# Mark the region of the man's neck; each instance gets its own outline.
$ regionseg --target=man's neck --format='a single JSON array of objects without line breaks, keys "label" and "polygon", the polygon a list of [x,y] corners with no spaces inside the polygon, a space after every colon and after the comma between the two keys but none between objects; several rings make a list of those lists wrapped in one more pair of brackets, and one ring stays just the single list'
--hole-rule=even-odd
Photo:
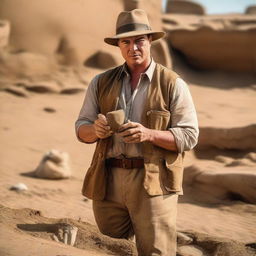
[{"label": "man's neck", "polygon": [[151,63],[151,57],[150,59],[147,63],[146,65],[138,65],[132,68],[130,68],[127,64],[129,72],[131,76],[130,83],[132,93],[133,92],[137,86],[140,79],[141,74],[146,72],[146,71],[149,67]]}]

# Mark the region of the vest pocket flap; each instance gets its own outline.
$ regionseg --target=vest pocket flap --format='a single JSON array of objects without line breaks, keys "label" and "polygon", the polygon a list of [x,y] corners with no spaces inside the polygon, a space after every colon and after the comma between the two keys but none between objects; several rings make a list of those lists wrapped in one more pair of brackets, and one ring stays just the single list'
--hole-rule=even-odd
[{"label": "vest pocket flap", "polygon": [[182,176],[183,178],[182,154],[174,153],[173,153],[166,156],[165,161],[165,165],[164,169],[162,173],[162,181],[164,186],[167,191],[182,191]]},{"label": "vest pocket flap", "polygon": [[99,157],[98,161],[92,162],[91,166],[89,168],[86,173],[83,184],[82,193],[85,196],[91,199],[97,200],[101,200],[103,199],[105,195],[106,187],[107,171],[105,167],[105,160],[101,158],[101,160]]},{"label": "vest pocket flap", "polygon": [[151,161],[146,161],[144,162],[144,166],[145,170],[152,173],[153,172],[159,173],[159,159],[158,161],[154,161],[152,158]]},{"label": "vest pocket flap", "polygon": [[171,153],[173,154],[169,154],[165,156],[165,163],[167,167],[176,166],[178,166],[182,167],[183,165],[183,159],[182,154],[176,153]]},{"label": "vest pocket flap", "polygon": [[148,126],[150,129],[165,130],[167,129],[169,124],[170,118],[170,113],[169,111],[151,110],[149,111],[147,111],[147,116]]}]

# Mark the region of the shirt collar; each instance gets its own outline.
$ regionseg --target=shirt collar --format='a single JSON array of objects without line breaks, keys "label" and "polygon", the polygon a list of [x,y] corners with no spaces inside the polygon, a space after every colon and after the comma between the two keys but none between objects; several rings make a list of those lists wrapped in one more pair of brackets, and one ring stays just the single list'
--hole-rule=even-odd
[{"label": "shirt collar", "polygon": [[[149,81],[151,81],[153,76],[153,75],[156,65],[156,64],[152,57],[151,60],[151,62],[148,68],[145,72],[146,73],[141,73],[144,74],[148,77]],[[123,75],[129,76],[127,64],[125,62],[122,66],[121,71],[119,75],[118,79],[121,79]]]},{"label": "shirt collar", "polygon": [[151,82],[153,75],[156,65],[156,64],[153,59],[152,57],[150,65],[148,68],[145,73],[148,77],[149,81]]}]

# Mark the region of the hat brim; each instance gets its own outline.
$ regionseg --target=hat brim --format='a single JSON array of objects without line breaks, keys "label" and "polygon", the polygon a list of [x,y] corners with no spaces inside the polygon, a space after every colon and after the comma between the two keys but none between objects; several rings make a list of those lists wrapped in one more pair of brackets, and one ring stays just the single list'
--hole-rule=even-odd
[{"label": "hat brim", "polygon": [[120,34],[117,35],[113,37],[108,37],[104,38],[104,42],[111,45],[116,46],[118,46],[118,41],[119,39],[129,37],[141,35],[145,35],[149,34],[152,35],[152,41],[154,41],[164,37],[166,33],[161,31],[161,32],[152,31],[146,30],[142,31],[133,31]]}]

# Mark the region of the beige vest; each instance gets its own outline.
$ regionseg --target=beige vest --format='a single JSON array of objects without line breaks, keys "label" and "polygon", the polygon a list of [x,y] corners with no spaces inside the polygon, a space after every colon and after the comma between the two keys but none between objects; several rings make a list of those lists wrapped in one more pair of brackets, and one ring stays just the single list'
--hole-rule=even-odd
[{"label": "beige vest", "polygon": [[[144,160],[144,170],[145,174],[144,181],[144,186],[149,195],[153,196],[176,192],[182,193],[183,162],[183,158],[182,154],[166,150],[156,146],[148,142],[144,142],[142,149]],[[142,117],[141,124],[150,129],[167,130],[170,124],[171,117],[169,108],[172,95],[172,90],[178,75],[172,71],[157,63],[151,82],[149,86]],[[105,160],[108,147],[111,142],[111,137],[98,140],[91,164],[86,174],[83,185],[82,192],[84,196],[94,200],[103,200],[106,194],[108,170],[105,166]],[[110,111],[116,110],[118,103],[122,85],[121,73],[122,71],[122,65],[102,74],[99,79],[98,84],[98,96],[100,112],[105,115]]]}]

